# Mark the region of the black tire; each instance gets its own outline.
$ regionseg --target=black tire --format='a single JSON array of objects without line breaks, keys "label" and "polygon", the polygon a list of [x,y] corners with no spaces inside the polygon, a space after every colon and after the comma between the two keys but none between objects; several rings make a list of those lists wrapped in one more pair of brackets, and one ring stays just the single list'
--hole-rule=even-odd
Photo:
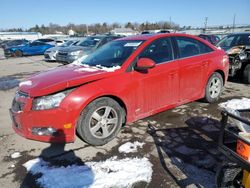
[{"label": "black tire", "polygon": [[226,162],[227,163],[223,163],[219,168],[216,174],[216,183],[218,188],[230,188],[241,187],[242,176],[243,176],[242,170],[237,164]]},{"label": "black tire", "polygon": [[23,55],[22,51],[18,50],[16,50],[14,54],[15,57],[22,57]]},{"label": "black tire", "polygon": [[249,64],[244,68],[243,75],[243,79],[244,83],[249,84],[250,84],[250,64]]},{"label": "black tire", "polygon": [[[86,142],[92,145],[98,146],[99,145],[103,145],[114,139],[119,132],[121,128],[124,118],[124,111],[122,107],[114,100],[108,97],[102,97],[91,102],[82,112],[79,119],[77,127],[77,132],[80,137]],[[115,122],[111,123],[111,118]]]},{"label": "black tire", "polygon": [[214,72],[209,79],[206,86],[205,90],[205,94],[204,101],[209,103],[213,103],[217,101],[220,97],[223,87],[223,80],[221,74],[217,72]]}]

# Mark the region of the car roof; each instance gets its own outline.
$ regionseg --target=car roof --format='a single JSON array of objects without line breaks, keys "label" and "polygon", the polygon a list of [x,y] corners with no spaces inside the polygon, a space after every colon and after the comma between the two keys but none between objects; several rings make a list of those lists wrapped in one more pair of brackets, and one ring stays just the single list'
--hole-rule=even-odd
[{"label": "car roof", "polygon": [[240,33],[233,33],[228,35],[228,36],[239,35],[250,35],[250,32],[242,32]]},{"label": "car roof", "polygon": [[121,38],[117,40],[144,40],[155,39],[159,38],[164,37],[176,36],[189,37],[197,39],[198,38],[192,35],[179,33],[157,33],[155,34],[149,34],[137,35]]}]

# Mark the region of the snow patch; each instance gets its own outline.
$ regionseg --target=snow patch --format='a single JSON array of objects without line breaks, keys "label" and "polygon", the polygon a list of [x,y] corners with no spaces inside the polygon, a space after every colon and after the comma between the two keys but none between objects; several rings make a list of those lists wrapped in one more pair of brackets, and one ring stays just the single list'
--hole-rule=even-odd
[{"label": "snow patch", "polygon": [[[241,98],[243,99],[233,99],[226,102],[222,103],[219,104],[219,108],[223,110],[223,109],[237,116],[240,116],[240,114],[238,110],[250,109],[250,99],[246,98]],[[244,132],[250,132],[250,127],[247,125],[237,120],[233,119],[233,120],[241,131]]]},{"label": "snow patch", "polygon": [[19,83],[19,87],[24,86],[22,85],[31,86],[32,85],[32,81],[30,80],[26,80],[28,81],[24,81]]},{"label": "snow patch", "polygon": [[[80,72],[93,72],[101,70],[103,71],[110,72],[114,72],[116,70],[121,68],[120,66],[108,67],[100,66],[102,65],[91,66],[84,64],[81,65],[84,67],[76,69],[73,71]],[[76,65],[75,63],[74,65]]]},{"label": "snow patch", "polygon": [[102,70],[109,72],[115,72],[113,71],[117,70],[121,68],[120,66],[106,67],[100,65],[96,65],[96,67],[101,69]]},{"label": "snow patch", "polygon": [[70,64],[75,65],[81,65],[81,62],[87,57],[89,56],[87,55],[83,55],[83,56],[77,59]]},{"label": "snow patch", "polygon": [[123,188],[131,187],[136,182],[144,181],[149,183],[151,181],[152,171],[152,165],[147,158],[127,158],[118,160],[116,156],[105,161],[99,162],[86,162],[85,165],[70,165],[66,167],[55,167],[50,165],[50,163],[46,162],[40,158],[37,158],[29,161],[22,165],[33,174],[41,173],[43,175],[36,180],[41,186],[47,188],[51,188],[56,187],[56,188],[79,187],[90,187],[94,188],[99,187],[116,187]]},{"label": "snow patch", "polygon": [[132,153],[137,152],[138,147],[139,148],[142,148],[145,143],[140,143],[142,142],[135,141],[134,143],[128,142],[120,146],[118,150],[119,150],[120,153]]},{"label": "snow patch", "polygon": [[21,154],[18,152],[14,152],[16,153],[11,154],[11,158],[13,159],[21,157]]},{"label": "snow patch", "polygon": [[87,67],[82,67],[84,68],[79,68],[74,70],[74,71],[79,72],[95,72],[99,70],[93,68]]},{"label": "snow patch", "polygon": [[230,112],[238,110],[249,109],[250,109],[250,99],[246,98],[241,98],[243,99],[233,99],[223,103],[220,103],[219,106],[221,109],[224,109]]}]

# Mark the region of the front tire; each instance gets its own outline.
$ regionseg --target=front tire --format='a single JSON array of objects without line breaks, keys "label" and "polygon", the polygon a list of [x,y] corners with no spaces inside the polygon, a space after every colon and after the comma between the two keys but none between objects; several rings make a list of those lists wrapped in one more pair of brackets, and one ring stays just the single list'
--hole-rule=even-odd
[{"label": "front tire", "polygon": [[14,54],[15,57],[22,57],[23,55],[22,51],[18,50],[16,50]]},{"label": "front tire", "polygon": [[244,68],[243,75],[243,79],[244,83],[249,84],[250,84],[250,64],[249,64]]},{"label": "front tire", "polygon": [[88,143],[92,145],[98,146],[99,145],[103,145],[115,138],[119,132],[121,128],[124,117],[123,110],[121,106],[114,100],[108,97],[103,97],[98,99],[97,99],[90,103],[83,111],[80,116],[77,127],[77,132],[82,139]]},{"label": "front tire", "polygon": [[223,87],[223,80],[221,74],[217,73],[219,72],[214,72],[210,78],[209,79],[206,86],[205,92],[205,96],[204,100],[209,103],[213,103],[217,101],[220,97]]}]

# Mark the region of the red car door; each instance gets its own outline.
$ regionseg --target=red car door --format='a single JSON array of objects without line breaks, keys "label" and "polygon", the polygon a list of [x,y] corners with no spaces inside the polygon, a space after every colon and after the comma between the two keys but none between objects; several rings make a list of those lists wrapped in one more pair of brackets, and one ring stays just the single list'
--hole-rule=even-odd
[{"label": "red car door", "polygon": [[145,71],[132,71],[132,78],[137,84],[137,97],[135,103],[135,109],[136,117],[139,118],[144,117],[151,114],[158,109],[159,109],[168,105],[172,105],[178,101],[179,93],[179,66],[177,61],[174,61],[173,54],[173,50],[170,38],[162,38],[154,41],[145,48],[139,56],[139,58],[149,58],[153,60],[157,65],[153,68],[149,69]]},{"label": "red car door", "polygon": [[206,53],[208,53],[213,50],[211,49],[207,46],[199,41],[196,40],[192,38],[184,37],[176,37],[176,40],[179,51],[180,81],[180,99],[182,103],[186,101],[189,101],[195,99],[200,98],[202,93],[204,89],[204,84],[208,67],[210,63],[210,59],[206,56]]}]

